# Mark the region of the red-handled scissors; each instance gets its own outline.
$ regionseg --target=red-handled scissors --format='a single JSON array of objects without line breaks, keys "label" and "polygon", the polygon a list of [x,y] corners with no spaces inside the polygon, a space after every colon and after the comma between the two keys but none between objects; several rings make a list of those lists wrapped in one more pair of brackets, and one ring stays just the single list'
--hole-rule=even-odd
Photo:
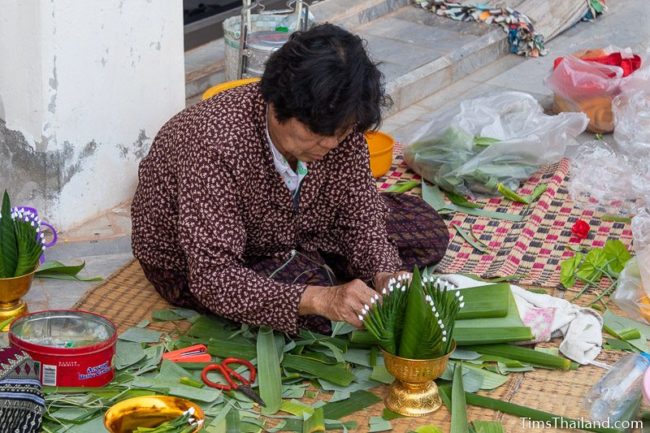
[{"label": "red-handled scissors", "polygon": [[[203,369],[201,375],[203,382],[208,386],[226,391],[239,391],[263,407],[266,407],[266,405],[259,395],[252,390],[251,385],[255,381],[256,373],[255,367],[247,360],[236,358],[227,358],[219,364],[210,364]],[[224,378],[228,385],[213,382],[208,379],[208,373],[211,371],[218,371]],[[236,364],[244,366],[250,371],[249,380],[230,367],[231,364]],[[240,383],[235,382],[236,379]]]}]

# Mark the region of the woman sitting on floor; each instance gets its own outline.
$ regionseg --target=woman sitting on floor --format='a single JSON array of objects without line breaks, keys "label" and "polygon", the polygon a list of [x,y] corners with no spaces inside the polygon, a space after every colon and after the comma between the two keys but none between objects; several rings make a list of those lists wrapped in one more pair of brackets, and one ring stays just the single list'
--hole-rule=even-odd
[{"label": "woman sitting on floor", "polygon": [[368,285],[381,289],[392,275],[400,271],[438,263],[448,243],[448,231],[436,212],[417,197],[402,195],[380,195],[371,176],[364,132],[381,124],[381,109],[386,103],[380,73],[368,57],[360,38],[334,25],[326,24],[296,34],[268,60],[262,81],[223,92],[176,115],[159,132],[148,156],[140,163],[139,182],[133,203],[133,250],[151,284],[172,304],[214,314],[251,325],[266,325],[295,335],[301,326],[328,333],[331,319],[360,326],[359,313],[376,292]]}]

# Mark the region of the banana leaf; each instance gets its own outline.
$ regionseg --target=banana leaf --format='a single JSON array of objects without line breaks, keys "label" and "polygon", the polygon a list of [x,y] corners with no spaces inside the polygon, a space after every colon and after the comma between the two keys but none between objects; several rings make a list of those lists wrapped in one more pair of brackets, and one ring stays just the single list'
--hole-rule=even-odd
[{"label": "banana leaf", "polygon": [[445,202],[443,194],[437,186],[429,184],[422,179],[421,189],[422,187],[422,199],[440,213],[459,212],[470,215],[479,216],[496,219],[506,220],[516,222],[523,221],[524,217],[523,215],[516,215],[503,212],[489,211],[482,209],[468,208]]},{"label": "banana leaf", "polygon": [[11,206],[9,196],[5,189],[2,202],[0,224],[0,278],[10,278],[15,276],[15,272],[18,260],[18,245],[15,230],[14,220],[11,217]]},{"label": "banana leaf", "polygon": [[463,386],[462,373],[463,365],[461,361],[455,365],[454,369],[452,387],[451,398],[452,406],[450,411],[451,413],[451,424],[450,433],[468,433],[468,425],[465,392]]},{"label": "banana leaf", "polygon": [[369,428],[368,432],[371,433],[388,431],[392,430],[391,422],[381,417],[374,416],[369,418]]},{"label": "banana leaf", "polygon": [[[557,415],[531,408],[487,397],[469,393],[465,393],[467,404],[474,406],[486,408],[523,418],[528,420],[541,421],[547,423],[549,427],[559,427],[564,425],[573,426],[582,430],[598,433],[622,433],[622,430],[611,428],[601,428],[593,427],[590,422],[582,420],[576,420]],[[453,403],[447,404],[451,402],[450,397],[452,392],[449,385],[440,385],[439,390],[442,400],[453,411]]]},{"label": "banana leaf", "polygon": [[530,341],[534,338],[530,327],[505,327],[489,328],[485,327],[469,328],[457,328],[454,332],[454,338],[458,346],[462,346],[491,344],[526,341]]},{"label": "banana leaf", "polygon": [[429,344],[429,331],[432,327],[430,306],[425,300],[422,285],[420,273],[416,266],[414,269],[410,287],[407,296],[403,327],[398,347],[398,356],[411,359],[424,359],[433,357],[432,348]]},{"label": "banana leaf", "polygon": [[280,361],[273,330],[267,327],[261,327],[258,333],[257,342],[257,365],[259,389],[260,396],[267,406],[262,409],[262,413],[267,415],[276,413],[279,410],[282,403],[282,382],[281,378],[282,372],[280,368]]},{"label": "banana leaf", "polygon": [[303,426],[302,433],[310,433],[321,432],[325,431],[325,427],[324,414],[323,408],[316,408],[311,414],[305,413],[303,416]]},{"label": "banana leaf", "polygon": [[457,316],[457,320],[484,318],[497,318],[507,316],[510,306],[510,301],[512,297],[509,285],[503,283],[463,289],[462,292],[465,301],[465,306],[459,312]]},{"label": "banana leaf", "polygon": [[339,419],[346,416],[375,404],[381,401],[381,398],[372,393],[362,390],[353,392],[349,399],[332,403],[328,403],[323,406],[324,415],[326,419]]},{"label": "banana leaf", "polygon": [[502,423],[498,421],[477,421],[472,421],[472,428],[475,433],[506,433],[506,432]]},{"label": "banana leaf", "polygon": [[94,281],[101,281],[102,277],[97,276],[93,277],[82,277],[77,275],[85,266],[85,261],[79,265],[66,265],[58,261],[48,261],[39,266],[35,276],[41,278],[53,279],[70,280],[85,281],[89,282]]},{"label": "banana leaf", "polygon": [[[525,327],[525,326],[519,315],[513,295],[512,295],[511,290],[508,294],[508,306],[507,313],[504,317],[488,318],[464,319],[456,320],[455,329],[464,328],[478,329],[485,328],[502,328]],[[467,302],[466,303],[466,307],[468,307]]]},{"label": "banana leaf", "polygon": [[233,357],[251,360],[255,358],[257,354],[256,347],[254,343],[244,340],[245,341],[240,340],[234,341],[223,339],[217,339],[211,338],[209,341],[207,346],[209,355],[216,356],[222,358]]},{"label": "banana leaf", "polygon": [[355,377],[343,364],[327,365],[315,360],[292,354],[285,354],[282,366],[286,368],[309,374],[337,385],[346,386],[350,385],[354,381]]}]

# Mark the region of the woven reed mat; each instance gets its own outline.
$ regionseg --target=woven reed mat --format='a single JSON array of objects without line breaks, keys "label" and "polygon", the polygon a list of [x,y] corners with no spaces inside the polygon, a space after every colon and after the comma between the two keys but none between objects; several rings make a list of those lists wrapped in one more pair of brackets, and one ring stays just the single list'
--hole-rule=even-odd
[{"label": "woven reed mat", "polygon": [[[458,213],[444,217],[450,229],[451,240],[446,255],[436,269],[442,273],[471,273],[487,278],[521,275],[516,283],[530,286],[559,287],[560,262],[574,254],[568,247],[587,249],[603,246],[607,239],[620,239],[629,249],[632,241],[631,225],[624,223],[602,221],[601,216],[592,211],[577,208],[570,199],[567,188],[569,161],[565,159],[558,163],[543,168],[526,181],[518,192],[522,195],[530,194],[539,183],[548,184],[548,190],[531,207],[502,198],[493,198],[478,200],[483,205],[485,210],[525,215],[524,221],[516,222],[479,217]],[[385,177],[377,180],[378,190],[385,190],[399,181],[421,179],[404,163],[400,146],[393,165]],[[472,231],[481,241],[489,246],[489,253],[482,253],[476,250],[459,235],[450,225],[458,225],[467,232]],[[571,234],[571,228],[578,218],[588,222],[591,227],[589,238],[581,241]],[[410,192],[421,196],[420,187]]]},{"label": "woven reed mat", "polygon": [[[579,417],[587,415],[581,407],[582,398],[602,374],[602,370],[588,365],[575,371],[564,372],[553,370],[536,369],[535,372],[511,374],[507,383],[491,392],[482,394],[514,403],[570,417]],[[104,315],[117,325],[120,333],[146,319],[151,319],[151,313],[155,310],[169,308],[169,304],[164,301],[147,281],[138,263],[134,261],[87,294],[84,298],[77,303],[76,308]],[[502,420],[507,432],[511,433],[524,432],[555,432],[554,428],[535,428],[519,418],[476,407],[468,407],[469,420]],[[421,418],[401,418],[392,421],[393,431],[397,433],[409,432],[422,425],[433,424],[439,427],[445,432],[449,431],[450,415],[444,407],[432,415]],[[368,420],[373,416],[381,416],[384,408],[383,403],[379,403],[344,419],[357,421],[359,427],[356,432],[368,432]],[[183,330],[187,329],[187,323],[181,320],[180,325],[169,322],[152,322],[151,328],[169,332],[179,329]],[[612,363],[620,357],[620,352],[602,352],[598,359],[603,362]],[[387,386],[380,386],[371,390],[383,398],[387,391]],[[329,394],[321,393],[319,398],[330,399]],[[583,302],[589,302],[587,295]]]}]

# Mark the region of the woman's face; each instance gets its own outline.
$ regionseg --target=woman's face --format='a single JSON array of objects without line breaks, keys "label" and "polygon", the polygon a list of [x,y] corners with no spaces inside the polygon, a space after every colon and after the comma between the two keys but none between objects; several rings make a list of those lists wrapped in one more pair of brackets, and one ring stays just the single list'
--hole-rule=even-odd
[{"label": "woman's face", "polygon": [[338,132],[333,136],[324,136],[313,133],[306,125],[294,118],[291,118],[283,123],[278,122],[272,109],[269,110],[269,132],[274,144],[283,155],[290,162],[299,160],[307,163],[320,160],[330,151],[336,148],[352,131],[353,126]]}]

